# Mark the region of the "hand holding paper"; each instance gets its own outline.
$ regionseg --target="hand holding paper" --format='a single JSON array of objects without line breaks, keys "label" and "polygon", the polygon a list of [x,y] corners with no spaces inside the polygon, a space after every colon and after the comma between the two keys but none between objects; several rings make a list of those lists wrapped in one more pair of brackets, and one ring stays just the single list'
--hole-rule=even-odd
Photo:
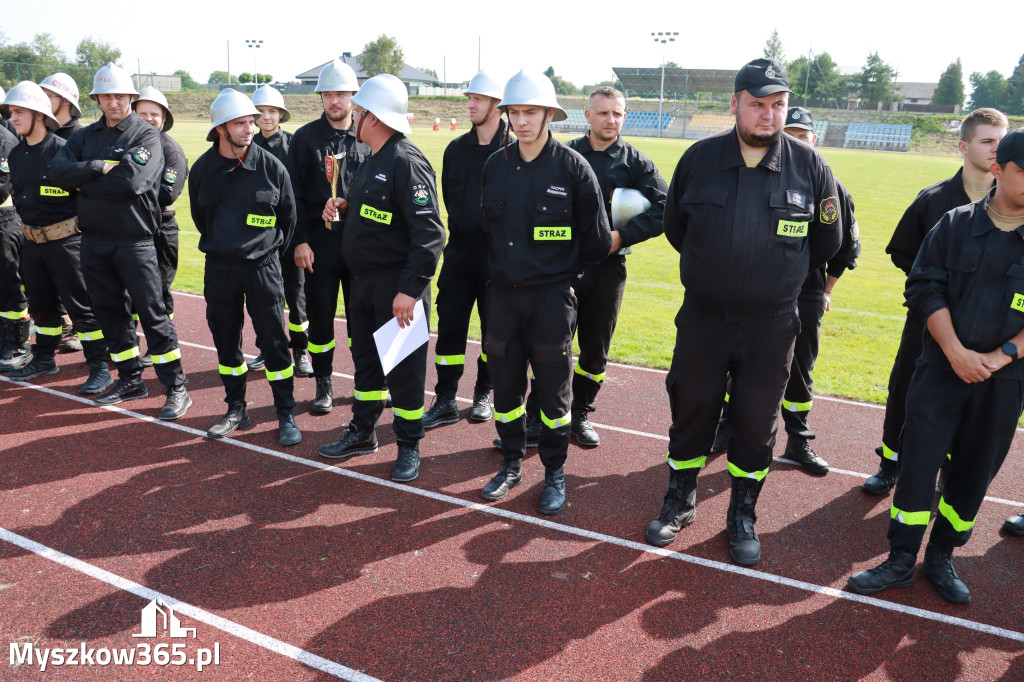
[{"label": "hand holding paper", "polygon": [[413,301],[405,326],[401,326],[397,315],[374,332],[374,339],[385,376],[392,371],[396,365],[421,346],[427,343],[429,333],[424,304],[421,299],[415,299],[399,293],[395,300],[396,311],[400,296]]}]

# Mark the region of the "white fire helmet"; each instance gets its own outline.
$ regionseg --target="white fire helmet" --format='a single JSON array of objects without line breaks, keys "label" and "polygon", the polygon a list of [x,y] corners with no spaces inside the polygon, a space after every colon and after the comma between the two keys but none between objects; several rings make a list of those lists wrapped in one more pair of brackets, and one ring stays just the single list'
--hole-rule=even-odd
[{"label": "white fire helmet", "polygon": [[30,81],[20,81],[4,96],[0,111],[5,117],[10,117],[10,106],[17,106],[43,114],[45,127],[53,131],[59,128],[60,124],[53,114],[48,97],[41,87]]},{"label": "white fire helmet", "polygon": [[216,127],[240,117],[249,116],[258,117],[260,114],[250,99],[240,92],[230,88],[224,88],[212,104],[210,109],[211,125],[207,137],[207,141],[216,141],[218,137]]},{"label": "white fire helmet", "polygon": [[483,69],[476,74],[470,82],[464,94],[476,94],[500,100],[503,94],[503,80],[498,78],[489,69]]},{"label": "white fire helmet", "polygon": [[336,57],[332,62],[326,65],[320,72],[315,90],[317,93],[329,91],[348,92],[357,92],[360,87],[354,70]]},{"label": "white fire helmet", "polygon": [[352,102],[370,112],[388,127],[401,133],[410,134],[411,130],[407,116],[408,94],[405,84],[392,74],[379,74],[366,81],[359,92],[352,97]]},{"label": "white fire helmet", "polygon": [[90,93],[90,98],[97,101],[100,94],[114,94],[139,95],[128,71],[112,63],[108,64],[97,71],[94,77],[93,89]]},{"label": "white fire helmet", "polygon": [[280,123],[286,123],[290,118],[290,114],[284,103],[283,95],[276,89],[267,84],[255,90],[252,96],[252,102],[254,106],[270,106],[275,107],[281,111]]},{"label": "white fire helmet", "polygon": [[132,102],[132,110],[135,111],[139,102],[146,101],[154,102],[162,107],[165,113],[165,119],[162,132],[166,132],[170,130],[173,125],[174,119],[169,107],[168,102],[164,94],[152,86],[145,86],[140,90],[138,99]]},{"label": "white fire helmet", "polygon": [[78,118],[82,116],[82,111],[80,106],[78,85],[70,75],[62,72],[57,72],[42,80],[39,84],[41,87],[54,93],[66,99],[70,102],[72,111],[72,116]]},{"label": "white fire helmet", "polygon": [[499,107],[507,114],[507,107],[514,105],[531,105],[554,109],[553,122],[567,120],[567,114],[560,106],[557,101],[554,85],[548,77],[543,74],[521,70],[506,83]]}]

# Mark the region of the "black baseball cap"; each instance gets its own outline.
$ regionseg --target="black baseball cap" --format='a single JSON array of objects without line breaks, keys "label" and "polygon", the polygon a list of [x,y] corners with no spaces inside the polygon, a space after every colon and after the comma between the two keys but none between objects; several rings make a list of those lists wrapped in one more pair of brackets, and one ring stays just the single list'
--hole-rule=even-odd
[{"label": "black baseball cap", "polygon": [[810,111],[803,107],[791,107],[788,111],[784,128],[798,128],[808,130],[813,132],[814,128],[812,115]]},{"label": "black baseball cap", "polygon": [[1022,168],[1024,168],[1024,127],[1020,127],[1011,131],[1003,137],[997,148],[996,163],[1001,164],[1012,161]]},{"label": "black baseball cap", "polygon": [[736,75],[734,93],[746,90],[753,96],[758,98],[785,91],[791,92],[787,74],[785,69],[779,61],[761,58],[753,60],[742,67]]}]

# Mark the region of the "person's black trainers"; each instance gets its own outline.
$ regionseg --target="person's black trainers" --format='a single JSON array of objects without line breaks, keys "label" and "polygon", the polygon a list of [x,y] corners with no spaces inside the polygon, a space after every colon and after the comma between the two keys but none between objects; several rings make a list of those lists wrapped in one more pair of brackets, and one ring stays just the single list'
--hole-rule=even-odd
[{"label": "person's black trainers", "polygon": [[807,440],[797,437],[790,436],[783,456],[795,462],[808,472],[817,475],[824,475],[828,473],[829,469],[829,464],[812,450]]},{"label": "person's black trainers", "polygon": [[372,429],[367,432],[359,432],[350,424],[339,441],[320,447],[318,451],[321,457],[340,459],[355,455],[372,453],[377,451],[378,443],[375,431]]},{"label": "person's black trainers", "polygon": [[178,419],[186,414],[187,410],[192,406],[193,402],[184,385],[173,387],[168,387],[166,400],[164,406],[158,414],[158,419],[168,421],[172,421]]},{"label": "person's black trainers", "polygon": [[914,581],[914,574],[916,559],[915,555],[905,550],[893,549],[886,560],[877,567],[859,572],[851,576],[848,580],[848,586],[855,592],[865,595],[872,595],[892,587],[909,587]]},{"label": "person's black trainers", "polygon": [[149,395],[146,386],[141,377],[136,377],[132,379],[119,379],[112,390],[95,398],[94,402],[100,405],[111,405],[120,403],[129,400],[146,398]]},{"label": "person's black trainers", "polygon": [[391,473],[391,479],[396,482],[408,482],[417,478],[419,474],[420,462],[420,456],[417,444],[407,444],[399,443],[397,457]]},{"label": "person's black trainers", "polygon": [[933,584],[938,592],[945,600],[955,603],[967,603],[971,601],[970,591],[965,584],[959,577],[951,560],[952,548],[944,549],[929,543],[926,547],[922,568],[922,572]]},{"label": "person's black trainers", "polygon": [[424,413],[421,420],[423,428],[429,430],[443,425],[456,423],[460,417],[459,411],[455,400],[435,397],[434,401],[430,408]]},{"label": "person's black trainers", "polygon": [[488,421],[493,417],[493,412],[490,401],[489,392],[478,392],[474,394],[472,407],[469,418],[473,422],[483,422]]},{"label": "person's black trainers", "polygon": [[9,376],[12,379],[22,381],[34,379],[39,377],[53,375],[60,372],[60,367],[56,365],[53,355],[47,356],[36,354],[28,363],[19,368],[10,371]]},{"label": "person's black trainers", "polygon": [[869,494],[880,496],[886,494],[895,486],[898,476],[898,463],[888,460],[883,459],[877,472],[863,483],[861,487],[863,491]]}]

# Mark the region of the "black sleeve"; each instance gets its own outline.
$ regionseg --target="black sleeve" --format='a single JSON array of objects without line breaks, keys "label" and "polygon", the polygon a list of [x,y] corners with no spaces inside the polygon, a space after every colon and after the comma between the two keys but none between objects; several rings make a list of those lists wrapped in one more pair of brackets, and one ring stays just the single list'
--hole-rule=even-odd
[{"label": "black sleeve", "polygon": [[161,208],[171,207],[183,191],[188,174],[188,163],[182,148],[172,139],[164,148],[164,170],[160,180],[158,200]]},{"label": "black sleeve", "polygon": [[279,183],[280,189],[280,200],[275,210],[277,217],[277,225],[285,237],[279,252],[283,254],[292,242],[297,224],[297,210],[295,196],[289,174],[283,164],[278,164],[280,175]]},{"label": "black sleeve", "polygon": [[685,236],[687,227],[678,211],[678,204],[683,192],[683,188],[686,182],[686,175],[685,164],[687,157],[685,153],[678,162],[671,181],[666,198],[663,223],[665,235],[669,242],[677,252],[681,251],[681,246]]},{"label": "black sleeve", "polygon": [[[815,190],[816,211],[809,227],[809,250],[810,260],[809,271],[813,271],[826,263],[838,250],[842,242],[843,222],[841,216],[842,211],[835,179],[830,168],[820,155],[815,154],[816,169]],[[833,206],[828,202],[834,202]]]},{"label": "black sleeve", "polygon": [[842,242],[838,251],[826,264],[826,271],[828,275],[838,278],[846,271],[856,268],[856,260],[861,252],[861,244],[859,240],[859,227],[855,217],[853,200],[845,186],[837,178],[836,183],[839,195],[842,220]]},{"label": "black sleeve", "polygon": [[145,123],[145,129],[131,140],[132,146],[126,149],[118,164],[105,175],[101,173],[91,182],[84,185],[80,191],[94,199],[125,200],[145,193],[158,185],[164,170],[164,158],[159,131]]},{"label": "black sleeve", "polygon": [[86,129],[82,128],[74,132],[52,161],[43,179],[58,186],[79,188],[102,176],[104,161],[100,159],[90,160],[83,160],[83,151]]},{"label": "black sleeve", "polygon": [[886,253],[890,255],[892,262],[905,273],[909,273],[920,250],[925,236],[934,225],[921,225],[927,220],[929,195],[923,190],[906,210],[898,223],[886,248]]},{"label": "black sleeve", "polygon": [[[303,152],[308,146],[305,140],[306,136],[302,135],[297,139],[293,136],[286,158],[286,167],[294,197],[304,197],[306,189],[310,185],[307,175],[307,168],[303,161],[308,155]],[[309,239],[307,220],[305,202],[296,201],[296,219],[290,242],[294,245],[308,243]]]},{"label": "black sleeve", "polygon": [[198,163],[200,168],[193,168],[193,172],[187,179],[189,195],[190,212],[195,226],[200,235],[204,235],[206,230],[205,217],[199,203],[200,182],[196,170],[201,171],[202,157]]},{"label": "black sleeve", "polygon": [[906,301],[905,305],[917,314],[922,320],[926,320],[939,309],[949,308],[948,295],[949,277],[947,259],[948,242],[951,230],[951,213],[947,213],[925,237],[908,277],[904,294]]},{"label": "black sleeve", "polygon": [[429,284],[434,274],[444,244],[445,230],[439,216],[435,176],[433,169],[425,158],[410,155],[399,159],[395,169],[395,191],[401,195],[395,198],[395,204],[409,230],[410,247],[408,257],[399,280],[399,291],[417,299]]},{"label": "black sleeve", "polygon": [[641,192],[651,203],[650,209],[636,216],[619,229],[623,247],[631,246],[658,236],[664,231],[663,225],[667,190],[667,185],[652,161],[643,155],[637,154],[635,160],[636,171],[630,187]]},{"label": "black sleeve", "polygon": [[598,180],[589,164],[582,160],[578,163],[576,175],[577,180],[573,198],[573,211],[577,217],[576,224],[580,231],[580,256],[583,264],[593,264],[602,262],[608,257],[612,244],[611,231]]}]

